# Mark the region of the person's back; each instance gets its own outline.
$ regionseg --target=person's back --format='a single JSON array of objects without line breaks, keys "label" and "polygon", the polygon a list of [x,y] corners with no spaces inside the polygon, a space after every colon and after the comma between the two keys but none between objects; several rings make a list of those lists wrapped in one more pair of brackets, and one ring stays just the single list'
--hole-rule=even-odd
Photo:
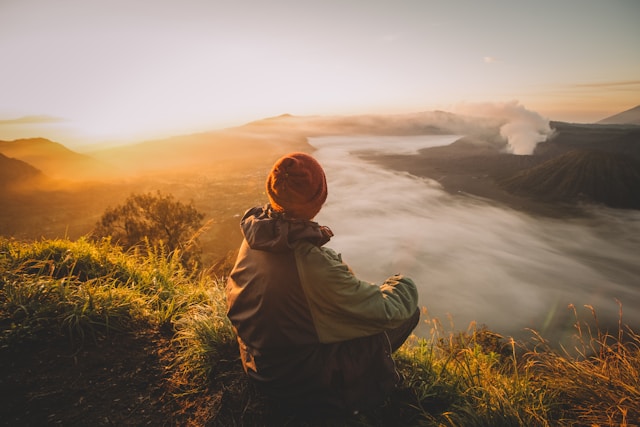
[{"label": "person's back", "polygon": [[268,205],[248,210],[241,222],[244,239],[227,285],[228,316],[237,333],[242,363],[248,375],[260,388],[286,406],[304,411],[311,410],[352,412],[381,402],[400,380],[391,355],[407,338],[419,320],[416,287],[410,279],[400,276],[393,276],[380,286],[358,280],[334,250],[323,247],[333,235],[329,229],[311,221],[326,200],[327,190],[324,172],[315,159],[305,153],[292,153],[277,161],[267,180]]}]

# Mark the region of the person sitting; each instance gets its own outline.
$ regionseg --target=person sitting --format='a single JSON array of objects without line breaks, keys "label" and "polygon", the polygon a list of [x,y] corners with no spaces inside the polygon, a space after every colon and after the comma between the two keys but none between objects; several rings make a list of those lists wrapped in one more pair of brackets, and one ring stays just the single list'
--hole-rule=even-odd
[{"label": "person sitting", "polygon": [[295,152],[284,156],[276,161],[266,180],[266,192],[270,203],[249,209],[240,221],[243,238],[235,264],[227,280],[226,293],[228,309],[227,313],[236,333],[242,365],[250,380],[277,402],[293,411],[330,413],[334,414],[353,413],[383,403],[401,379],[391,356],[408,338],[419,322],[418,293],[414,281],[401,275],[393,275],[379,285],[360,280],[343,261],[340,254],[324,246],[333,235],[330,229],[313,221],[326,200],[328,192],[324,170],[315,158],[305,153]]}]

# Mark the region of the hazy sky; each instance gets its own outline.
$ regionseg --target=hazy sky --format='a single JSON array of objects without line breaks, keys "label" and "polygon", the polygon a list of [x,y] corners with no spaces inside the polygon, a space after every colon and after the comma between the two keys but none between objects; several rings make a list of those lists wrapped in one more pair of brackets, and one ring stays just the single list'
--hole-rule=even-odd
[{"label": "hazy sky", "polygon": [[300,115],[325,114],[396,113],[441,109],[449,110],[457,103],[517,101],[551,119],[582,122],[595,121],[640,104],[640,0],[437,1],[423,0],[250,0],[0,0],[0,139],[10,139],[17,132],[34,131],[42,123],[71,139],[71,132],[87,141],[148,137],[221,128],[284,113]]}]

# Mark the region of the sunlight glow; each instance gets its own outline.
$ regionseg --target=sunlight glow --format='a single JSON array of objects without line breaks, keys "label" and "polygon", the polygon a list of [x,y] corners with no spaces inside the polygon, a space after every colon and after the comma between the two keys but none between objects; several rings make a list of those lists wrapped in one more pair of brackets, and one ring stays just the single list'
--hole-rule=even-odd
[{"label": "sunlight glow", "polygon": [[[429,110],[435,106],[460,102],[503,102],[515,99],[531,108],[543,108],[542,114],[591,121],[637,106],[640,95],[636,72],[640,69],[640,54],[632,41],[640,39],[640,30],[632,17],[638,16],[640,5],[618,3],[610,7],[593,0],[573,0],[553,5],[553,14],[545,7],[523,4],[511,9],[486,6],[463,0],[464,8],[443,3],[411,1],[401,9],[393,2],[382,2],[374,8],[365,0],[344,3],[333,0],[303,7],[281,0],[266,4],[255,2],[250,7],[199,0],[181,2],[117,1],[92,4],[77,0],[61,0],[54,3],[26,0],[0,4],[0,52],[6,64],[0,84],[0,121],[39,114],[64,118],[68,126],[51,127],[54,136],[68,131],[68,141],[80,138],[131,138],[214,129],[286,113],[298,115],[392,113]],[[16,133],[5,126],[0,128],[0,139]],[[569,19],[579,10],[583,20]],[[24,132],[45,127],[26,126]],[[539,23],[545,21],[545,31],[541,33]]]}]

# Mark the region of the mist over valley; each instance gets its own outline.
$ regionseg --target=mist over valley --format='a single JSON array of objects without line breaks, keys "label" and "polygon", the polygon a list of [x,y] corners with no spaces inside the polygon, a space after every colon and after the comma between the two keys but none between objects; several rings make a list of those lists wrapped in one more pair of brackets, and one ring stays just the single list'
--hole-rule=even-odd
[{"label": "mist over valley", "polygon": [[[601,324],[616,329],[619,311],[618,300],[625,306],[625,321],[638,325],[640,315],[635,309],[640,303],[638,254],[640,250],[640,212],[636,210],[619,210],[594,205],[553,210],[549,205],[538,202],[527,213],[520,204],[516,210],[504,203],[512,199],[492,199],[449,193],[434,179],[386,168],[350,153],[350,148],[360,146],[361,139],[336,136],[313,138],[309,141],[319,150],[315,153],[327,170],[330,192],[326,205],[318,216],[318,221],[331,227],[336,235],[329,244],[341,251],[343,258],[361,278],[379,283],[391,274],[403,272],[415,280],[420,291],[421,305],[447,329],[466,329],[471,322],[485,323],[499,333],[520,338],[528,337],[527,328],[533,328],[552,340],[566,341],[574,332],[574,316],[568,306],[573,303],[584,321],[592,314],[582,306],[591,304],[598,313]],[[383,152],[389,149],[386,138],[371,138],[367,158],[377,146]],[[447,142],[443,136],[421,138],[423,146]],[[395,144],[415,147],[418,142],[395,137]]]},{"label": "mist over valley", "polygon": [[422,306],[446,325],[449,315],[456,329],[464,329],[473,320],[501,334],[524,337],[526,328],[534,328],[559,341],[572,334],[573,312],[566,307],[573,303],[582,316],[591,304],[604,324],[617,325],[618,299],[624,308],[624,320],[635,326],[639,323],[640,233],[639,191],[640,127],[632,124],[578,124],[550,122],[514,103],[455,114],[439,111],[399,115],[323,116],[302,117],[286,115],[256,121],[238,127],[80,153],[43,138],[0,142],[0,234],[18,239],[77,238],[89,234],[106,208],[121,203],[131,193],[162,191],[194,204],[211,221],[200,239],[205,266],[216,266],[215,274],[224,275],[241,240],[238,222],[245,209],[266,203],[264,180],[275,160],[290,151],[304,151],[314,154],[326,169],[330,195],[317,221],[332,228],[336,235],[329,244],[363,279],[379,283],[390,274],[404,273],[414,278],[420,289]]}]

